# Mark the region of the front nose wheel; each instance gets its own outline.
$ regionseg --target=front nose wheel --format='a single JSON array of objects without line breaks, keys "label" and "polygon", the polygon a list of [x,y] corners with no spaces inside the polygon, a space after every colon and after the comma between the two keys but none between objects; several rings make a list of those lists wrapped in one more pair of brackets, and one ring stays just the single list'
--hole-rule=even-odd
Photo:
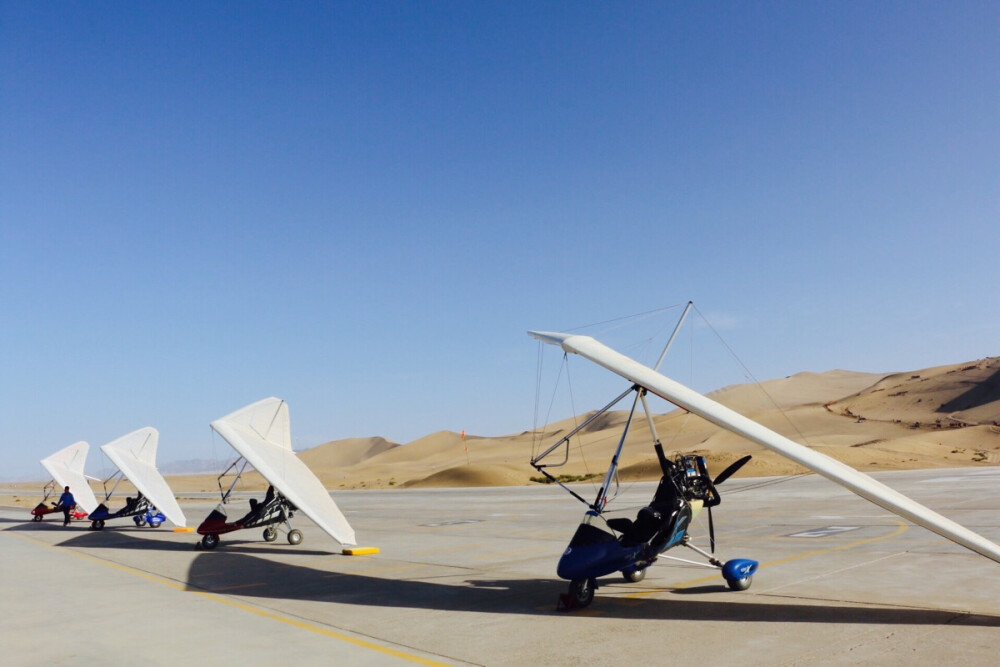
[{"label": "front nose wheel", "polygon": [[593,600],[596,588],[596,579],[580,579],[571,581],[569,589],[569,595],[577,607],[581,608],[589,606]]}]

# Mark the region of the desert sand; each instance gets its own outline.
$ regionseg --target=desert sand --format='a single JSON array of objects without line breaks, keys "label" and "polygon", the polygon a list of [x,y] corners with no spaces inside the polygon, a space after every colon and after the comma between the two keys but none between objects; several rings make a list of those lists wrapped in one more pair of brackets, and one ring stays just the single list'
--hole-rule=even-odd
[{"label": "desert sand", "polygon": [[[1000,465],[1000,356],[977,361],[886,375],[837,370],[821,373],[805,372],[781,379],[727,387],[711,393],[711,397],[784,435],[864,471],[990,465]],[[530,485],[539,475],[529,464],[529,458],[557,441],[588,415],[582,415],[533,430],[494,438],[440,431],[403,445],[378,437],[335,440],[298,453],[329,489]],[[655,426],[666,451],[704,454],[714,475],[747,452],[755,457],[740,476],[788,475],[806,472],[797,465],[678,409],[655,416]],[[567,464],[551,470],[552,474],[598,478],[606,469],[627,414],[622,411],[606,414],[572,440]],[[659,472],[645,419],[634,421],[621,463],[621,478],[626,481],[659,479]],[[177,494],[218,491],[215,475],[168,476],[168,482]],[[34,506],[40,499],[41,484],[17,484],[16,504]],[[243,477],[239,490],[256,491],[267,486],[254,472]]]}]

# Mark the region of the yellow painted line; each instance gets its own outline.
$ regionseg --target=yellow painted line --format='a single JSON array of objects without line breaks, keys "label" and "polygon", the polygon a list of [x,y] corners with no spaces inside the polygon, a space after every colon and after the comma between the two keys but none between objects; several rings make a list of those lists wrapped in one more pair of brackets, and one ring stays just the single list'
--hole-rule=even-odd
[{"label": "yellow painted line", "polygon": [[[280,615],[277,613],[225,598],[212,592],[192,590],[186,585],[160,576],[151,574],[134,568],[98,558],[68,549],[59,549],[66,553],[162,584],[179,591],[193,593],[207,599],[294,627],[393,657],[423,665],[442,667],[447,664],[350,636],[307,622]],[[3,531],[3,535],[12,535],[45,547],[57,549],[57,547],[21,534]]]},{"label": "yellow painted line", "polygon": [[249,588],[253,588],[267,585],[266,582],[255,582],[253,583],[241,584],[223,587],[215,587],[211,588],[211,592],[219,593],[218,592],[237,590]]},{"label": "yellow painted line", "polygon": [[377,554],[381,551],[376,547],[349,547],[342,550],[343,554],[352,556]]},{"label": "yellow painted line", "polygon": [[[815,550],[760,564],[758,569],[774,566],[813,556],[825,554],[891,538],[896,536],[908,530],[909,526],[901,521],[895,520],[897,527],[894,531],[886,535],[858,540],[825,549]],[[669,592],[674,589],[684,588],[716,580],[719,576],[717,571],[714,575],[679,583],[668,588],[653,589],[634,593],[624,596],[627,599],[635,599],[655,594]]]},{"label": "yellow painted line", "polygon": [[194,531],[194,527],[175,527],[172,531],[176,533],[187,532],[192,532]]}]

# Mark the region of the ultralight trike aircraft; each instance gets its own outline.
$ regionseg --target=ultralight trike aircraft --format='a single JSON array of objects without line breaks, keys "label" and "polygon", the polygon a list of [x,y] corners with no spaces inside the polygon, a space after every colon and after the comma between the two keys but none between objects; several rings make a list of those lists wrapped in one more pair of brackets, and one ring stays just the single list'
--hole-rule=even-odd
[{"label": "ultralight trike aircraft", "polygon": [[[793,441],[736,412],[668,378],[657,371],[677,332],[676,328],[654,369],[650,368],[606,346],[589,336],[550,332],[528,332],[532,337],[583,357],[627,379],[632,386],[596,414],[530,461],[533,466],[589,507],[558,564],[557,575],[571,581],[568,594],[560,600],[567,608],[584,607],[592,602],[599,577],[620,571],[626,580],[634,583],[644,578],[647,568],[673,546],[685,546],[706,557],[708,567],[719,568],[730,589],[743,590],[749,587],[759,563],[748,559],[735,559],[724,563],[692,543],[687,531],[694,516],[703,508],[708,508],[709,528],[712,552],[716,543],[710,509],[721,501],[716,487],[750,459],[744,456],[712,480],[702,456],[681,456],[668,461],[658,440],[646,396],[650,393],[785,457],[837,483],[877,505],[999,563],[1000,546],[843,463]],[[590,503],[550,474],[546,469],[566,462],[548,464],[542,461],[555,451],[567,451],[570,438],[631,393],[636,395],[619,443],[595,500]],[[630,424],[640,402],[645,412],[662,476],[651,503],[640,510],[636,519],[604,517],[612,483],[616,485],[618,463]],[[682,559],[684,563],[704,564]]]},{"label": "ultralight trike aircraft", "polygon": [[[196,529],[203,537],[197,546],[213,550],[220,542],[220,535],[238,530],[264,527],[263,539],[268,542],[276,541],[279,529],[285,531],[288,543],[296,546],[303,541],[302,531],[292,527],[290,521],[299,509],[335,540],[345,545],[355,545],[355,533],[321,482],[295,454],[291,446],[289,409],[284,400],[268,398],[249,405],[211,423],[212,429],[219,433],[240,455],[218,478],[222,501]],[[233,490],[248,466],[252,467],[271,484],[262,502],[251,501],[251,511],[235,521],[229,521],[225,506],[230,501]],[[235,478],[224,491],[223,480],[233,470]]]},{"label": "ultralight trike aircraft", "polygon": [[63,510],[55,501],[47,505],[50,496],[61,494],[65,487],[70,487],[76,501],[76,506],[70,512],[70,516],[75,519],[83,519],[97,507],[97,501],[84,473],[85,462],[89,447],[87,442],[79,441],[39,461],[53,479],[43,489],[43,501],[31,510],[32,519],[35,523],[42,521],[45,515]]},{"label": "ultralight trike aircraft", "polygon": [[[131,517],[135,525],[157,528],[168,519],[180,528],[186,526],[186,520],[171,489],[155,466],[159,432],[154,428],[146,427],[132,432],[102,446],[102,450],[119,470],[105,481],[105,500],[90,514],[91,530],[103,530],[106,520]],[[107,506],[123,477],[128,479],[137,489],[136,497],[127,497],[123,507],[113,512]],[[115,484],[107,491],[107,485],[113,479]]]}]

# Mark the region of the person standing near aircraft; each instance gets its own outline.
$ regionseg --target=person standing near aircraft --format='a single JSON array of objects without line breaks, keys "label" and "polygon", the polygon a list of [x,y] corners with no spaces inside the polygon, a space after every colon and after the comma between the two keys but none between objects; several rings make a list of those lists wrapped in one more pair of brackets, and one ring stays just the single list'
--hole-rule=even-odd
[{"label": "person standing near aircraft", "polygon": [[64,515],[64,521],[63,525],[66,526],[70,523],[70,511],[75,508],[76,502],[74,497],[70,491],[70,487],[66,486],[62,495],[60,496],[58,504]]}]

